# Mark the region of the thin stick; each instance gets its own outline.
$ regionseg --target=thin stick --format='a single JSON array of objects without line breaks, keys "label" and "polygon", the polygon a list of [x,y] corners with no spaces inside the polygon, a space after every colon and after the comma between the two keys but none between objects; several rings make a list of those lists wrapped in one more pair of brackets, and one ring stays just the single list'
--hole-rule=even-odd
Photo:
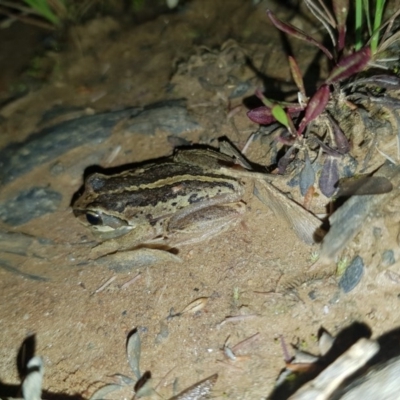
[{"label": "thin stick", "polygon": [[287,363],[289,363],[292,358],[289,353],[286,343],[282,334],[280,335],[279,335],[281,343],[281,345],[284,355],[284,361]]},{"label": "thin stick", "polygon": [[375,146],[377,151],[390,162],[394,165],[396,165],[396,162],[388,155],[383,152],[376,146]]},{"label": "thin stick", "polygon": [[242,315],[226,317],[222,322],[217,325],[220,326],[221,326],[229,322],[238,322],[256,317],[258,317],[258,315],[254,314],[250,314],[248,315]]},{"label": "thin stick", "polygon": [[96,290],[95,291],[94,293],[98,293],[102,291],[108,286],[116,279],[116,275],[115,275],[110,278],[101,286]]},{"label": "thin stick", "polygon": [[155,301],[155,306],[157,306],[159,304],[161,300],[167,285],[165,284],[162,289],[160,294],[156,302]]},{"label": "thin stick", "polygon": [[141,273],[138,273],[137,275],[125,283],[121,286],[121,289],[125,289],[131,285],[135,282],[141,277]]},{"label": "thin stick", "polygon": [[245,339],[238,343],[231,349],[234,353],[240,350],[244,347],[252,343],[260,338],[260,334],[258,331],[257,333]]}]

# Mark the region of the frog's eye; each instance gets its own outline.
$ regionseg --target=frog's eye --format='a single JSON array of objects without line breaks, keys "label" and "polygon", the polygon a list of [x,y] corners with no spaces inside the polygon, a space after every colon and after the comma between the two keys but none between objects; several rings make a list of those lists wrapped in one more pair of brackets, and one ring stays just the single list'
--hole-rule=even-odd
[{"label": "frog's eye", "polygon": [[86,218],[89,224],[94,225],[102,225],[103,222],[102,219],[99,214],[92,212],[87,212],[86,214]]}]

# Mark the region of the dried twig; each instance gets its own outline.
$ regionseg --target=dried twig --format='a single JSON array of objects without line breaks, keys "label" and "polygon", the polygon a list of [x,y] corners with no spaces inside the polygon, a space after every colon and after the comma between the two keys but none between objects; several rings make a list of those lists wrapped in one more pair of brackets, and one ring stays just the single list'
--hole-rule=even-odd
[{"label": "dried twig", "polygon": [[125,283],[121,286],[121,289],[125,289],[130,286],[135,282],[141,277],[141,273],[138,273],[137,275]]},{"label": "dried twig", "polygon": [[97,293],[101,292],[102,291],[113,282],[116,278],[116,276],[115,275],[110,278],[102,285],[97,289],[95,290],[94,294]]}]

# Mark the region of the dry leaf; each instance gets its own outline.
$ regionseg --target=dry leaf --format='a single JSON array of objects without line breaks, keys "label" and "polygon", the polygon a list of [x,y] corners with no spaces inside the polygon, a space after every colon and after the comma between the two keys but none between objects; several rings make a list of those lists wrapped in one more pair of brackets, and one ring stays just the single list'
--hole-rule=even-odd
[{"label": "dry leaf", "polygon": [[140,377],[141,379],[140,366],[141,344],[140,337],[136,328],[129,337],[127,343],[127,348],[126,350],[129,364],[134,374],[139,381]]},{"label": "dry leaf", "polygon": [[207,303],[209,299],[208,297],[201,297],[199,298],[198,298],[193,301],[186,306],[181,313],[182,314],[187,313],[191,313],[193,314],[203,309]]}]

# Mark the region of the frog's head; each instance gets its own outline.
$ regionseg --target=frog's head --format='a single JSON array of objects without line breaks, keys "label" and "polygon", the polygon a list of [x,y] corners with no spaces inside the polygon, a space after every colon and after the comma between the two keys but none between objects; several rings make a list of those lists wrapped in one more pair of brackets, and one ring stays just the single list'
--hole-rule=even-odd
[{"label": "frog's head", "polygon": [[104,240],[121,236],[131,231],[134,227],[124,216],[124,204],[118,201],[118,197],[106,190],[107,185],[104,184],[108,178],[107,176],[95,173],[86,179],[83,192],[77,199],[72,206],[74,214],[82,224],[90,228],[93,234]]}]

